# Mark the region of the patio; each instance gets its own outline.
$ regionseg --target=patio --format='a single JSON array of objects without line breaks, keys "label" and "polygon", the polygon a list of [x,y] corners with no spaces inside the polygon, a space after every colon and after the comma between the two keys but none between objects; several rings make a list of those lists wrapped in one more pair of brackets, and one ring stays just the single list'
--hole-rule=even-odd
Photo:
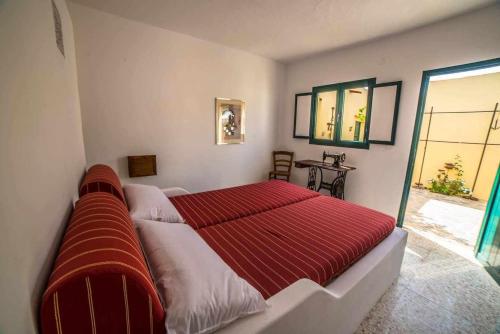
[{"label": "patio", "polygon": [[474,257],[474,247],[485,209],[486,203],[432,193],[427,190],[412,188],[410,194],[403,228],[409,233],[400,277],[383,296],[358,328],[355,334],[444,333],[500,333],[500,287]]},{"label": "patio", "polygon": [[427,190],[423,189],[412,188],[409,196],[405,218],[404,225],[407,229],[469,260],[476,262],[473,251],[482,221],[486,205],[484,201],[475,201],[453,196],[448,196],[431,192]]}]

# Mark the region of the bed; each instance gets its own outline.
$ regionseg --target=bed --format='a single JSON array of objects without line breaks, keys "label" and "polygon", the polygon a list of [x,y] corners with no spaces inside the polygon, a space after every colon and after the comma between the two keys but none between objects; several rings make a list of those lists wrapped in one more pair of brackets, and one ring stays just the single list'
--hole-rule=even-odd
[{"label": "bed", "polygon": [[198,229],[266,211],[281,207],[319,196],[319,193],[279,180],[273,180],[264,182],[228,188],[192,194],[170,197],[169,199],[175,206],[179,212],[193,228]]},{"label": "bed", "polygon": [[[282,181],[272,181],[194,194],[179,195],[179,190],[164,192],[186,221],[232,269],[260,292],[271,306],[268,310],[236,321],[219,331],[223,333],[352,333],[367,313],[399,274],[407,236],[406,232],[396,227],[394,218],[374,210],[323,195]],[[42,306],[42,333],[60,333],[60,310],[54,306],[55,299],[66,291],[72,296],[87,296],[89,290],[74,293],[76,285],[85,290],[85,281],[97,273],[94,269],[74,267],[69,274],[59,268],[61,262],[66,262],[68,240],[75,242],[74,232],[79,212],[75,212],[65,237],[62,250],[56,263],[56,273],[51,275]],[[163,333],[159,325],[166,316],[158,308],[159,302],[150,289],[151,276],[146,271],[140,255],[138,264],[128,260],[125,271],[116,266],[107,270],[105,265],[101,266],[101,277],[90,278],[97,282],[109,279],[109,270],[128,282],[134,280],[137,291],[134,307],[145,302],[153,312],[145,322],[128,314],[126,319],[115,318],[93,319],[93,323],[111,323],[107,329],[123,328],[123,321],[151,333]],[[81,189],[83,201],[79,200],[79,208],[89,214],[89,203],[100,204],[95,192],[109,192],[128,210],[119,180],[109,167],[101,165],[94,169],[90,169],[83,181]],[[100,236],[99,233],[110,233],[110,227],[95,227],[86,222],[81,233],[101,240],[95,250],[91,244],[84,248],[72,247],[73,258],[86,259],[89,253],[97,254],[100,249],[117,248]],[[74,321],[87,321],[88,315],[71,313],[82,309],[74,309],[68,304],[61,313]],[[123,217],[123,210],[115,208],[122,216],[128,240],[135,239],[130,217]],[[105,252],[90,261],[104,264],[115,261],[115,253]],[[123,307],[124,300],[117,301],[104,299],[107,311]],[[133,274],[136,267],[143,273],[139,281]],[[111,179],[110,186],[105,185],[107,177]],[[76,332],[86,332],[77,327]]]},{"label": "bed", "polygon": [[302,278],[307,278],[324,286],[338,276],[390,234],[395,226],[393,218],[375,211],[327,196],[319,196],[257,214],[196,230],[230,267],[260,291],[264,297],[268,298]]},{"label": "bed", "polygon": [[[185,215],[187,221],[233,270],[259,290],[271,306],[267,312],[239,320],[219,332],[223,333],[351,333],[355,331],[368,312],[399,275],[408,233],[395,226],[394,218],[377,211],[327,196],[281,181],[271,181],[257,184],[187,195],[169,197],[173,204]],[[233,205],[229,194],[243,199],[247,190],[252,190],[259,187],[258,202],[251,205]],[[267,202],[266,198],[276,196],[283,187],[287,192],[286,198],[272,204]],[[204,214],[209,215],[206,206],[210,202],[211,212],[219,212],[218,216],[199,217]],[[218,200],[221,193],[228,196],[223,201]],[[346,234],[344,238],[337,236],[342,233]],[[197,213],[190,210],[197,207]]]}]

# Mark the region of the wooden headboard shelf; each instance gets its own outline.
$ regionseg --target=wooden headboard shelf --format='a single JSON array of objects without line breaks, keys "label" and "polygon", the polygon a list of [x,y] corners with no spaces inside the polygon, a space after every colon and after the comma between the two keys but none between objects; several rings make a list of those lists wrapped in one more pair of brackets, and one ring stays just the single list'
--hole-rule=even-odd
[{"label": "wooden headboard shelf", "polygon": [[128,163],[129,177],[141,177],[148,176],[157,175],[156,155],[143,155],[139,156],[128,156]]}]

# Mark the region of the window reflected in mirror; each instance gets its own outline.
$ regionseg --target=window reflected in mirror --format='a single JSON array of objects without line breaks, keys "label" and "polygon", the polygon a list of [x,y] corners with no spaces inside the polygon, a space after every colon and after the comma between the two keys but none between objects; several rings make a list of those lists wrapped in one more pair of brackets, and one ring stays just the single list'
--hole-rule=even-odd
[{"label": "window reflected in mirror", "polygon": [[334,136],[335,132],[336,107],[337,101],[337,91],[319,92],[316,97],[315,129],[314,134],[314,138],[317,139],[332,140]]},{"label": "window reflected in mirror", "polygon": [[341,141],[365,142],[365,128],[367,112],[368,96],[368,87],[359,86],[359,87],[351,88],[344,90],[344,98],[341,129]]}]

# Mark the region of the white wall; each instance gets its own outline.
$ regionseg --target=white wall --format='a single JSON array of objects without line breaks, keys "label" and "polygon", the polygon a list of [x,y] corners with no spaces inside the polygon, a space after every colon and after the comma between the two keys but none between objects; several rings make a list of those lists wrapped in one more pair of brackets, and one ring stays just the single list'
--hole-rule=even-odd
[{"label": "white wall", "polygon": [[[346,186],[346,199],[397,216],[405,177],[418,100],[422,71],[500,57],[500,29],[497,21],[500,16],[500,4],[485,9],[413,31],[389,37],[368,43],[302,60],[288,65],[285,91],[280,126],[280,147],[295,151],[297,159],[311,158],[320,159],[323,151],[344,151],[347,155],[347,164],[357,166],[357,170],[349,175]],[[312,86],[367,78],[376,77],[378,82],[403,80],[402,94],[396,142],[396,146],[371,145],[370,150],[366,150],[310,145],[306,139],[292,139],[294,94],[310,91]],[[307,176],[305,170],[294,169],[293,182],[305,185]]]},{"label": "white wall", "polygon": [[[264,179],[270,167],[271,153],[278,141],[277,128],[278,106],[281,98],[280,90],[283,86],[283,66],[273,61],[244,52],[119,17],[76,4],[70,4],[70,10],[74,21],[85,146],[88,164],[105,163],[117,169],[124,182],[152,183],[161,186],[181,186],[193,191],[197,191],[253,182]],[[225,97],[245,100],[247,108],[246,141],[244,145],[215,145],[215,97]],[[158,176],[128,179],[126,155],[156,154],[158,161]]]},{"label": "white wall", "polygon": [[75,63],[72,25],[64,0],[55,0],[62,18],[66,57],[62,56],[56,46],[51,2],[35,0],[1,0],[0,5],[0,60],[0,213],[1,232],[0,253],[0,333],[35,333],[37,327],[39,299],[44,288],[64,226],[70,211],[72,198],[77,192],[78,183],[84,171],[85,161]]}]

